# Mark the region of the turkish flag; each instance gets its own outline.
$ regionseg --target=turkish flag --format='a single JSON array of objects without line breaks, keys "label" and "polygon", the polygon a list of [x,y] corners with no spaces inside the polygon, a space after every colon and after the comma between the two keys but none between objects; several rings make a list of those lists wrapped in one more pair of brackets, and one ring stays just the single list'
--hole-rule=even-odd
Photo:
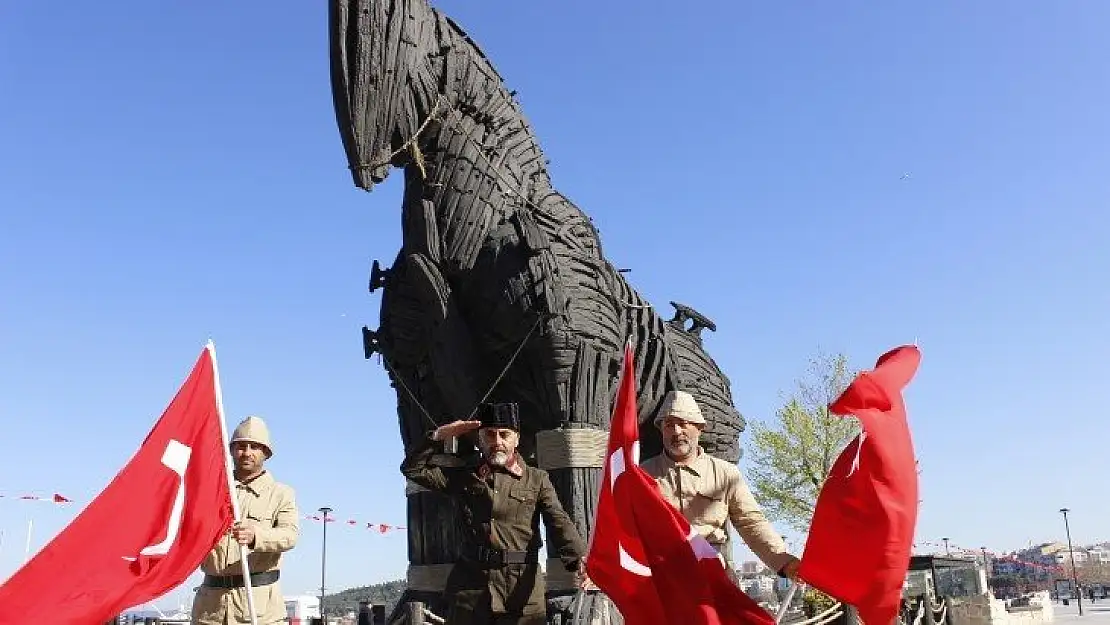
[{"label": "turkish flag", "polygon": [[214,356],[209,343],[188,378],[134,456],[106,488],[65,529],[0,587],[0,625],[47,623],[62,625],[101,624],[130,608],[158,598],[187,579],[232,524],[233,518],[227,473],[227,451],[223,443]]},{"label": "turkish flag", "polygon": [[881,355],[872,371],[861,373],[828,410],[837,415],[855,415],[863,426],[860,434],[837,458],[819,494],[798,575],[817,589],[857,608],[865,625],[890,625],[897,615],[912,549],[918,510],[918,485],[915,455],[902,393],[917,372],[921,356],[916,346],[903,346]]},{"label": "turkish flag", "polygon": [[684,517],[661,496],[656,481],[638,466],[639,446],[634,361],[630,347],[626,346],[623,371],[610,430],[607,461],[604,471],[586,566],[590,578],[616,605],[627,625],[656,625],[660,623],[681,623],[685,625],[710,625],[773,624],[775,619],[730,581],[717,551],[692,529]]}]

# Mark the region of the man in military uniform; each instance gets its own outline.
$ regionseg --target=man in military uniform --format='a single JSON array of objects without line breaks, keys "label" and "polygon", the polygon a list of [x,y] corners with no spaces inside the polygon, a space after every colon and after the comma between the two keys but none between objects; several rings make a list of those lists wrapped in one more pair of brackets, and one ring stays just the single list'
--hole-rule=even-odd
[{"label": "man in military uniform", "polygon": [[286,623],[287,615],[279,581],[279,570],[282,554],[295,546],[299,532],[299,521],[293,488],[276,481],[263,465],[274,454],[268,429],[262,418],[250,416],[237,426],[230,441],[230,449],[234,462],[235,493],[242,518],[214,548],[202,563],[201,570],[206,574],[193,603],[192,622],[196,625],[229,625],[250,622],[246,591],[242,574],[240,545],[245,545],[249,551],[247,558],[253,590],[253,601],[259,625]]},{"label": "man in military uniform", "polygon": [[662,433],[664,452],[641,463],[641,467],[658,482],[662,496],[679,510],[695,530],[720,552],[731,580],[737,582],[728,526],[730,520],[741,537],[761,561],[781,576],[796,579],[799,560],[789,553],[781,537],[769,523],[736,465],[705,453],[699,445],[700,434],[706,423],[696,402],[690,394],[682,391],[672,391],[666,396],[654,422]]},{"label": "man in military uniform", "polygon": [[[480,405],[476,420],[454,422],[440,427],[414,446],[400,467],[406,478],[427,489],[445,493],[460,500],[466,537],[461,560],[455,563],[444,590],[450,604],[445,625],[542,625],[546,620],[545,583],[539,569],[539,550],[543,542],[538,528],[541,515],[553,539],[548,554],[558,557],[569,571],[576,571],[580,585],[587,583],[582,562],[587,547],[561,505],[546,471],[526,465],[517,451],[520,428],[518,406],[514,403]],[[442,451],[442,441],[477,430],[481,456],[463,466],[441,466],[434,457]]]}]

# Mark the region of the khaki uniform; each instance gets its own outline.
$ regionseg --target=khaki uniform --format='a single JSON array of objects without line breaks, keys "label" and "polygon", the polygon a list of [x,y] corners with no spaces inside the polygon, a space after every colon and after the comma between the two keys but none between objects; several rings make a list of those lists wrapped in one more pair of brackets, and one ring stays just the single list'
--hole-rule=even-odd
[{"label": "khaki uniform", "polygon": [[708,454],[699,448],[697,459],[689,465],[679,466],[663,453],[643,461],[640,466],[656,480],[663,497],[681,511],[692,527],[721,553],[731,578],[736,579],[727,524],[730,520],[742,538],[760,560],[773,570],[778,571],[793,559],[782,538],[773,528],[763,513],[737,466]]},{"label": "khaki uniform", "polygon": [[[546,471],[525,465],[517,456],[522,475],[499,469],[490,469],[475,461],[460,467],[439,466],[435,458],[443,445],[426,438],[412,450],[401,466],[402,473],[411,481],[425,488],[451,495],[460,502],[467,537],[462,559],[455,564],[447,580],[445,594],[450,604],[445,625],[543,625],[546,620],[545,581],[538,564],[538,553],[542,543],[539,525],[541,515],[554,540],[548,549],[550,557],[558,557],[569,570],[576,570],[587,549],[572,521],[562,507]],[[482,562],[488,549],[504,550],[523,562],[499,565]]]},{"label": "khaki uniform", "polygon": [[[247,557],[250,573],[279,571],[282,553],[295,547],[299,532],[299,516],[292,487],[277,482],[267,470],[248,483],[236,482],[236,493],[242,521],[253,526],[256,533],[255,542]],[[192,621],[195,625],[228,625],[250,622],[245,587],[228,589],[207,587],[202,583],[193,602]],[[223,576],[242,576],[239,544],[229,535],[224,536],[202,563],[201,569],[206,575]],[[280,582],[253,587],[254,604],[259,625],[286,623],[287,615]]]}]

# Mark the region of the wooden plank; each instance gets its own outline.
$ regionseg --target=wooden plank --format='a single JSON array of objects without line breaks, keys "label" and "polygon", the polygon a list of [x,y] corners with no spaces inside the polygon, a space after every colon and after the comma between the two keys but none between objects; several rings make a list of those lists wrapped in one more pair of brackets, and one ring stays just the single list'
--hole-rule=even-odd
[{"label": "wooden plank", "polygon": [[410,625],[425,625],[426,621],[423,611],[424,607],[423,603],[414,601],[408,604],[408,618],[407,623]]},{"label": "wooden plank", "polygon": [[434,204],[428,200],[413,197],[407,199],[403,208],[402,223],[404,246],[403,250],[407,254],[420,254],[428,258],[437,265],[441,262],[439,229],[436,220]]}]

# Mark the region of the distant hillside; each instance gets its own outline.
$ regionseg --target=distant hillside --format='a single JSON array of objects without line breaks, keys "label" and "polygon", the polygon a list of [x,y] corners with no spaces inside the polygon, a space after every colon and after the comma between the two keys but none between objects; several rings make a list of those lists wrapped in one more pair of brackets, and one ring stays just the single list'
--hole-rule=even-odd
[{"label": "distant hillside", "polygon": [[327,595],[325,599],[325,609],[328,614],[341,614],[351,611],[357,611],[360,601],[368,601],[373,604],[385,604],[387,615],[392,611],[396,603],[401,597],[406,586],[405,580],[396,580],[378,584],[348,589],[332,595]]}]

